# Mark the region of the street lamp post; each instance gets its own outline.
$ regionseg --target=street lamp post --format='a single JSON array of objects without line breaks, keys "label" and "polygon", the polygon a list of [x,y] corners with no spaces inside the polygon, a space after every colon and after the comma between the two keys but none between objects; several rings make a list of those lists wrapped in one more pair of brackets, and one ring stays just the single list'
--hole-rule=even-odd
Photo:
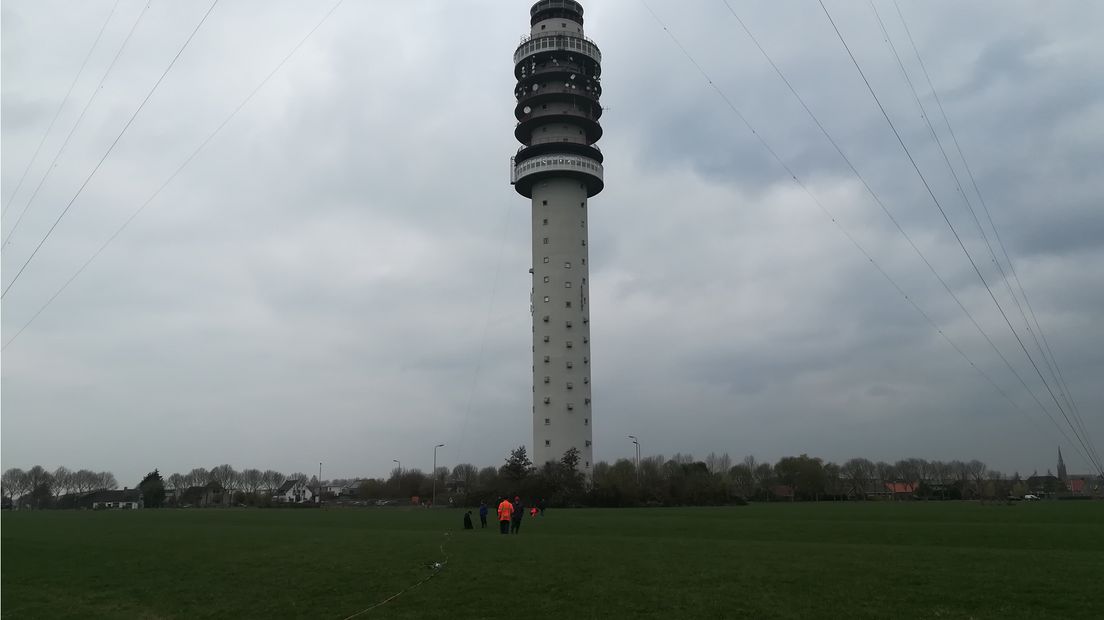
[{"label": "street lamp post", "polygon": [[639,441],[637,437],[633,435],[628,435],[628,437],[634,441],[631,442],[635,445],[636,459],[636,471],[639,485],[640,479],[640,445]]},{"label": "street lamp post", "polygon": [[436,506],[435,498],[437,470],[437,449],[446,445],[442,443],[435,446],[433,454],[433,468],[432,475],[433,481],[431,502],[431,506],[434,507]]},{"label": "street lamp post", "polygon": [[320,507],[322,503],[322,462],[319,463],[318,486],[317,485],[318,493],[318,500],[317,502]]}]

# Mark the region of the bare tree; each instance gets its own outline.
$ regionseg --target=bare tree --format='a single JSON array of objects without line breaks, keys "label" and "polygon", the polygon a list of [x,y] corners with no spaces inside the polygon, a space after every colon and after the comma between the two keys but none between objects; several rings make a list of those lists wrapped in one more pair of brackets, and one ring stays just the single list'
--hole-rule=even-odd
[{"label": "bare tree", "polygon": [[718,473],[726,477],[732,466],[732,457],[725,451],[718,459],[717,467],[718,469]]},{"label": "bare tree", "polygon": [[774,479],[774,467],[769,463],[760,463],[755,468],[755,482],[757,487],[764,492],[769,493]]},{"label": "bare tree", "polygon": [[705,458],[704,462],[709,473],[714,474],[718,473],[718,470],[720,458],[715,452],[710,452]]},{"label": "bare tree", "polygon": [[455,466],[451,473],[453,479],[460,483],[466,488],[475,483],[478,472],[477,468],[473,465],[469,463],[462,463]]},{"label": "bare tree", "polygon": [[875,464],[864,458],[852,458],[843,464],[841,470],[841,474],[844,479],[848,481],[851,490],[854,495],[865,499],[870,482],[878,474]]},{"label": "bare tree", "polygon": [[734,466],[729,470],[729,475],[733,483],[738,494],[746,498],[754,495],[756,490],[755,477],[754,470],[745,462]]},{"label": "bare tree", "polygon": [[106,472],[98,472],[95,476],[94,490],[112,490],[118,487],[117,481],[113,473],[104,471]]},{"label": "bare tree", "polygon": [[983,484],[987,470],[987,466],[982,462],[976,459],[968,462],[965,466],[967,474],[974,484],[975,493],[980,496],[983,489]]},{"label": "bare tree", "polygon": [[96,473],[86,469],[81,469],[71,474],[71,481],[73,492],[78,493],[87,493],[95,490],[97,477]]},{"label": "bare tree", "polygon": [[882,485],[896,481],[897,476],[897,472],[894,466],[883,461],[879,461],[875,465],[877,476]]},{"label": "bare tree", "polygon": [[259,469],[246,469],[241,472],[239,477],[242,489],[248,493],[255,494],[260,490],[264,482],[264,475]]},{"label": "bare tree", "polygon": [[178,491],[181,491],[187,487],[186,476],[178,473],[173,473],[165,479],[166,488]]},{"label": "bare tree", "polygon": [[205,486],[211,481],[209,472],[204,468],[193,468],[186,476],[188,486]]},{"label": "bare tree", "polygon": [[266,489],[273,492],[282,485],[286,478],[282,473],[274,470],[266,470],[263,474],[263,484]]},{"label": "bare tree", "polygon": [[10,468],[4,472],[0,481],[3,489],[2,494],[10,499],[15,504],[17,500],[28,492],[28,480],[27,473],[20,468]]},{"label": "bare tree", "polygon": [[[237,482],[237,473],[231,465],[227,464],[222,464],[211,469],[209,473],[209,478],[212,483],[216,483],[225,491],[229,491],[231,496]],[[231,498],[223,498],[226,501]]]},{"label": "bare tree", "polygon": [[65,494],[71,491],[73,484],[73,473],[64,466],[59,466],[53,473],[53,485],[52,489],[54,494],[55,501]]},{"label": "bare tree", "polygon": [[919,459],[910,459],[898,460],[893,467],[897,476],[901,481],[911,483],[918,481],[920,477],[919,467],[916,462]]},{"label": "bare tree", "polygon": [[844,490],[841,470],[840,466],[832,462],[828,462],[823,465],[824,478],[825,484],[825,492],[830,495],[838,496],[843,494]]}]

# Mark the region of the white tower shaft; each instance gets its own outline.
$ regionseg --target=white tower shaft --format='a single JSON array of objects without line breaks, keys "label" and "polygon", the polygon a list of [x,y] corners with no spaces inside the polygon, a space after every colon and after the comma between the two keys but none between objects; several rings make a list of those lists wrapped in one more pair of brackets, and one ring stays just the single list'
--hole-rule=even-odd
[{"label": "white tower shaft", "polygon": [[583,8],[572,0],[540,0],[531,9],[531,33],[515,51],[517,139],[523,143],[512,163],[512,182],[519,193],[532,199],[532,265],[533,283],[531,303],[533,318],[533,461],[538,465],[558,461],[571,449],[578,449],[580,470],[589,473],[593,459],[592,430],[588,242],[588,198],[603,190],[602,154],[594,144],[600,137],[601,54],[596,45],[583,36]]}]

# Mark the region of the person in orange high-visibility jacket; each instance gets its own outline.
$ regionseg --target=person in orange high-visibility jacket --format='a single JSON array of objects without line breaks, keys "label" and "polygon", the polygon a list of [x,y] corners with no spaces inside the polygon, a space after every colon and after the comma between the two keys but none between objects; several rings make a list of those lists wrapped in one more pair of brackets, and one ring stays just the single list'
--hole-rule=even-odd
[{"label": "person in orange high-visibility jacket", "polygon": [[504,497],[498,506],[497,510],[500,526],[500,534],[510,534],[511,519],[515,509],[508,499]]}]

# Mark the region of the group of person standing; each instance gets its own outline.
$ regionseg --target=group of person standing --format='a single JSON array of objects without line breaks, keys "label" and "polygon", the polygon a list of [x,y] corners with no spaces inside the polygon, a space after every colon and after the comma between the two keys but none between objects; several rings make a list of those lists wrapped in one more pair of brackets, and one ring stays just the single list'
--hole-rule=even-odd
[{"label": "group of person standing", "polygon": [[[512,502],[508,497],[502,497],[497,507],[497,515],[501,534],[518,534],[527,508],[519,496],[515,496]],[[481,529],[487,529],[489,509],[487,502],[483,501],[480,505],[479,512]],[[531,516],[543,515],[546,508],[544,500],[540,500],[537,505],[528,508]],[[464,516],[464,529],[474,529],[470,516],[470,510]]]}]

